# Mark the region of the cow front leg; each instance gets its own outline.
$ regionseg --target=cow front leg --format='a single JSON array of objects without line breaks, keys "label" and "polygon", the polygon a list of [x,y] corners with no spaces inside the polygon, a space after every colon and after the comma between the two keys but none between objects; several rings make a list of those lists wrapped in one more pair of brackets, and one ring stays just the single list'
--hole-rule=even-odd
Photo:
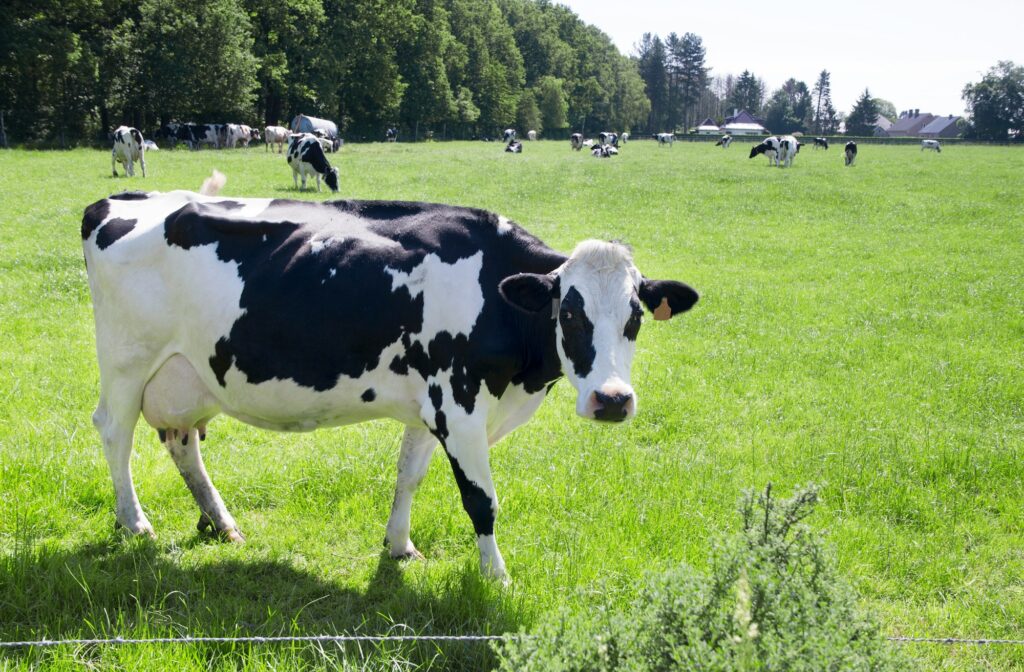
[{"label": "cow front leg", "polygon": [[112,157],[111,161],[112,169],[112,173],[113,177],[117,177],[118,175],[117,171],[116,170],[116,154],[113,150],[112,153]]},{"label": "cow front leg", "polygon": [[484,575],[504,581],[508,579],[505,564],[495,539],[494,528],[498,504],[490,470],[488,445],[486,430],[468,431],[464,428],[460,431],[455,429],[442,443],[451,463],[455,479],[459,488],[463,505],[473,524],[480,556],[481,571]]},{"label": "cow front leg", "polygon": [[199,447],[200,430],[196,428],[187,430],[161,430],[161,436],[178,470],[194,498],[201,513],[197,528],[202,531],[209,527],[224,539],[234,542],[244,542],[244,537],[210,479],[204,465]]},{"label": "cow front leg", "polygon": [[391,558],[422,558],[422,554],[417,550],[410,538],[410,520],[412,499],[429,466],[437,440],[426,428],[407,427],[403,436],[399,457],[395,493],[390,516],[387,524],[385,542],[388,546]]},{"label": "cow front leg", "polygon": [[144,153],[143,152],[140,156],[140,164],[143,178],[144,177],[146,177],[146,166],[144,157]]}]

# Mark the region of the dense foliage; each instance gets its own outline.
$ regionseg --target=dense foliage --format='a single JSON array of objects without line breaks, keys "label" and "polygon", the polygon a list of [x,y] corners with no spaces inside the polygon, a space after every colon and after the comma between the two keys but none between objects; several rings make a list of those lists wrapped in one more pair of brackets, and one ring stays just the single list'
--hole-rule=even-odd
[{"label": "dense foliage", "polygon": [[532,637],[509,640],[501,649],[503,671],[636,672],[677,669],[695,669],[711,671],[756,670],[816,671],[821,670],[906,670],[908,663],[884,639],[876,622],[858,609],[853,591],[838,576],[835,565],[819,536],[800,522],[811,513],[818,496],[814,488],[801,490],[788,500],[773,500],[770,484],[758,498],[748,492],[740,507],[742,530],[718,547],[707,575],[685,565],[661,574],[652,574],[629,609],[625,613],[609,609],[559,614],[544,621]]},{"label": "dense foliage", "polygon": [[1010,61],[1000,61],[997,65],[990,68],[980,82],[967,84],[962,94],[970,113],[970,120],[965,132],[965,137],[993,140],[1006,140],[1011,133],[1020,138],[1024,133],[1024,66],[1018,66]]},{"label": "dense foliage", "polygon": [[880,113],[877,101],[870,94],[866,88],[864,92],[858,99],[846,120],[846,134],[854,136],[872,136]]},{"label": "dense foliage", "polygon": [[[7,134],[16,142],[56,141],[62,145],[99,137],[122,122],[146,129],[175,119],[202,122],[281,123],[299,112],[336,119],[349,137],[379,137],[386,126],[398,125],[406,135],[424,136],[429,130],[452,137],[491,135],[511,124],[563,132],[570,126],[590,132],[606,128],[624,130],[646,123],[650,106],[634,61],[619,53],[608,37],[564,7],[541,0],[143,0],[74,0],[70,2],[13,0],[0,27],[0,111],[6,111]],[[687,54],[703,53],[699,38],[687,35]],[[700,77],[686,81],[686,96],[704,85]]]}]

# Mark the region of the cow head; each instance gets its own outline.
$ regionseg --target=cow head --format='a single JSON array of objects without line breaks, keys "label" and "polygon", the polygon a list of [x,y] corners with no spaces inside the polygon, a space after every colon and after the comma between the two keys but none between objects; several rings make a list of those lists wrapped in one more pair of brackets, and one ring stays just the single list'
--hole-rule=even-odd
[{"label": "cow head", "polygon": [[765,152],[773,149],[767,142],[763,142],[759,144],[754,146],[753,146],[750,153],[749,158],[753,158],[759,154],[765,153]]},{"label": "cow head", "polygon": [[331,167],[324,175],[324,181],[331,190],[333,192],[339,192],[339,169],[336,167]]},{"label": "cow head", "polygon": [[507,302],[526,312],[547,313],[554,322],[556,345],[563,372],[578,393],[576,407],[577,414],[588,419],[617,422],[631,418],[637,412],[636,396],[630,382],[630,371],[644,306],[659,320],[665,320],[690,309],[698,299],[697,292],[681,282],[651,280],[643,277],[634,265],[629,250],[623,245],[598,241],[585,241],[578,246],[566,263],[548,275],[518,274],[505,279],[498,288]]}]

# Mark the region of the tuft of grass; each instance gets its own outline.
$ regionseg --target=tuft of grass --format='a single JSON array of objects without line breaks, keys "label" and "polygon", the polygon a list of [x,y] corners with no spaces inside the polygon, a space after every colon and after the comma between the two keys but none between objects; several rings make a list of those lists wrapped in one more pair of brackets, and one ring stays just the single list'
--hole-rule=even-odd
[{"label": "tuft of grass", "polygon": [[[711,539],[736,529],[731,505],[744,489],[825,482],[815,527],[829,530],[840,570],[891,635],[1022,637],[1024,572],[1021,457],[1024,447],[1024,239],[1023,153],[1019,148],[956,146],[936,156],[908,147],[864,146],[855,167],[844,169],[840,152],[801,152],[790,170],[747,159],[742,144],[725,151],[705,144],[630,142],[614,160],[596,160],[561,143],[541,141],[512,156],[493,143],[349,145],[331,159],[341,170],[341,197],[426,200],[486,208],[514,219],[557,249],[567,251],[584,238],[625,239],[645,276],[685,280],[703,294],[694,311],[666,323],[647,322],[640,332],[632,382],[639,396],[639,415],[629,426],[603,427],[574,417],[572,387],[560,382],[532,421],[496,446],[491,458],[501,508],[496,531],[514,582],[506,591],[478,579],[474,538],[446,461],[435,459],[413,506],[412,535],[427,561],[395,564],[380,555],[402,428],[387,420],[305,434],[274,434],[218,417],[203,448],[209,472],[249,540],[243,548],[210,542],[195,532],[197,509],[153,431],[140,424],[132,464],[140,499],[159,535],[156,541],[124,540],[113,530],[113,491],[91,419],[98,391],[93,325],[78,231],[84,206],[115,191],[196,189],[215,167],[227,175],[226,195],[327,200],[330,193],[295,192],[284,158],[258,149],[150,152],[147,179],[110,178],[106,151],[0,153],[0,498],[0,638],[316,632],[498,633],[529,627],[559,606],[582,612],[601,604],[629,605],[645,572],[686,562],[700,572],[711,562]],[[496,663],[486,645],[455,644],[374,649],[295,647],[165,647],[5,652],[2,664],[18,669],[75,667],[292,669],[319,667],[482,670]],[[1024,650],[909,646],[925,667],[953,670],[1022,668]]]}]

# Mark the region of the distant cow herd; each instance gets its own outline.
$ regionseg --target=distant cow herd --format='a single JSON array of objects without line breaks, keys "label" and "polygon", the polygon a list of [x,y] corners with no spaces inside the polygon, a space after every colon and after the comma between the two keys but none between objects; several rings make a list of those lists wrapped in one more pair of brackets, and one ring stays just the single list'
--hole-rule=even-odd
[{"label": "distant cow herd", "polygon": [[[283,126],[266,126],[261,137],[260,130],[241,123],[203,124],[172,122],[159,128],[153,135],[173,147],[181,143],[195,151],[205,144],[217,149],[247,147],[254,141],[263,140],[269,153],[276,144],[279,155],[287,152],[287,163],[291,167],[296,188],[306,188],[308,178],[314,178],[319,192],[322,180],[333,193],[339,190],[339,170],[330,164],[325,154],[339,150],[341,139],[319,128],[306,132],[294,132]],[[140,130],[122,125],[110,136],[113,142],[111,163],[113,176],[118,176],[117,163],[122,164],[127,175],[134,176],[136,162],[146,177],[145,151],[157,147],[150,141],[145,141]],[[764,154],[770,166],[791,167],[803,144],[795,135],[769,136],[751,147],[749,158]],[[586,147],[594,158],[609,158],[617,155],[630,136],[628,132],[619,133],[604,131],[597,134],[597,139],[586,139],[582,133],[576,132],[570,135],[570,148],[576,152]],[[515,128],[506,128],[502,135],[505,153],[522,154],[523,148]],[[845,143],[843,155],[846,167],[854,165],[857,155],[857,143],[852,141]],[[661,132],[650,136],[662,147],[673,147],[676,138],[673,132]],[[926,139],[921,141],[921,151],[931,150],[941,154],[941,145],[938,140]],[[726,134],[713,144],[727,150],[735,139],[731,134]],[[814,148],[828,150],[828,138],[814,137],[811,143]],[[397,129],[388,128],[384,140],[393,143],[397,138]],[[527,132],[528,140],[534,141],[539,136],[534,129]]]}]

